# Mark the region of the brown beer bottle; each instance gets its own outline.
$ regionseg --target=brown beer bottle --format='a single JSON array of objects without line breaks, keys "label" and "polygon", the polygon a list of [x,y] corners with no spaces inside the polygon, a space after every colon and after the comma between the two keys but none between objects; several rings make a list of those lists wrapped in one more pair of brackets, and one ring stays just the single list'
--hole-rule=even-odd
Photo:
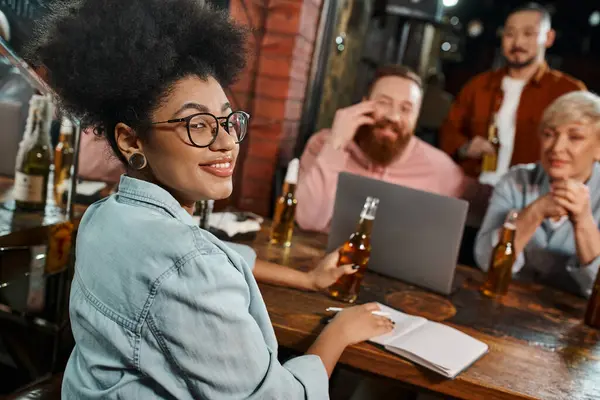
[{"label": "brown beer bottle", "polygon": [[344,275],[328,289],[330,296],[338,300],[346,302],[353,303],[357,298],[362,280],[366,271],[371,251],[371,236],[373,223],[376,215],[379,199],[371,197],[367,197],[362,210],[356,231],[351,235],[349,239],[341,248],[339,252],[339,256],[338,267],[345,265],[352,265],[358,270],[355,274]]},{"label": "brown beer bottle", "polygon": [[54,194],[57,205],[64,206],[63,201],[63,195],[67,188],[70,179],[71,167],[73,163],[74,151],[71,141],[74,127],[71,121],[67,118],[63,117],[60,129],[59,141],[55,149],[54,158]]},{"label": "brown beer bottle", "polygon": [[514,247],[514,242],[516,227],[515,223],[518,216],[518,212],[511,211],[508,216],[501,232],[501,239],[497,246],[493,250],[488,271],[487,280],[482,287],[483,294],[492,297],[505,295],[507,292],[512,279],[512,268],[515,260]]},{"label": "brown beer bottle", "polygon": [[600,274],[597,274],[592,293],[588,303],[586,312],[585,317],[585,324],[591,327],[595,328],[600,329]]},{"label": "brown beer bottle", "polygon": [[482,160],[482,172],[492,172],[496,171],[497,167],[498,156],[498,152],[500,145],[496,120],[496,115],[494,115],[488,129],[488,141],[495,147],[496,152],[492,154],[484,154]]},{"label": "brown beer bottle", "polygon": [[282,195],[278,199],[276,203],[272,228],[270,234],[270,243],[286,247],[290,247],[294,228],[295,213],[297,202],[295,195],[295,190],[298,178],[299,162],[297,158],[290,161],[284,182]]}]

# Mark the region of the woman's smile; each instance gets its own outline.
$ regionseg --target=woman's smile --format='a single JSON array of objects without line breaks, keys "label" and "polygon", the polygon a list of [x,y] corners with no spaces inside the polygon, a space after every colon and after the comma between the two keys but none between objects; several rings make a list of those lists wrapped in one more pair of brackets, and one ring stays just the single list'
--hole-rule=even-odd
[{"label": "woman's smile", "polygon": [[202,170],[214,176],[220,177],[227,178],[232,176],[235,168],[235,162],[234,158],[230,156],[216,160],[211,161],[207,163],[201,164],[199,166]]}]

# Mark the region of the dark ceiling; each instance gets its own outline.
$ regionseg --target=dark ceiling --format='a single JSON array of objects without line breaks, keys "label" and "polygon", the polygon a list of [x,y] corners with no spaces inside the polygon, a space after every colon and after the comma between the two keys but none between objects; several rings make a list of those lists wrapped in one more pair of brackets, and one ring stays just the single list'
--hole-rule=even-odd
[{"label": "dark ceiling", "polygon": [[[557,39],[554,47],[551,52],[563,56],[571,54],[586,55],[593,57],[600,57],[600,26],[592,27],[589,23],[590,15],[595,11],[600,11],[600,0],[555,0],[538,2],[548,7],[552,14],[553,26],[557,32]],[[498,42],[496,33],[498,28],[502,26],[509,11],[528,2],[516,0],[459,0],[457,5],[447,9],[446,14],[458,16],[464,27],[470,20],[480,19],[484,26],[484,33],[479,39],[487,42],[494,41]]]}]

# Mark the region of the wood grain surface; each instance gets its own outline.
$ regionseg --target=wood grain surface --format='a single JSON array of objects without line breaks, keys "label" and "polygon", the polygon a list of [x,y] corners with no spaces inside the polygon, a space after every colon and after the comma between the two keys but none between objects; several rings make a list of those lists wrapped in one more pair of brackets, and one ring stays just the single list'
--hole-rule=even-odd
[{"label": "wood grain surface", "polygon": [[[358,302],[379,301],[400,310],[443,322],[487,343],[490,348],[489,353],[454,380],[449,380],[367,343],[348,348],[342,356],[341,362],[352,367],[455,397],[466,399],[566,399],[579,400],[600,398],[600,332],[582,324],[586,300],[531,282],[514,282],[505,298],[495,301],[481,295],[478,290],[485,277],[480,271],[467,267],[459,266],[456,273],[461,286],[450,296],[441,296],[402,282],[373,273],[368,273],[363,283]],[[322,328],[327,306],[345,306],[320,293],[312,293],[262,284],[261,290],[269,311],[280,345],[299,351],[306,351]],[[254,247],[260,258],[301,269],[310,268],[324,253],[326,236],[295,231],[293,246],[287,250],[270,246],[267,240],[269,226],[265,226],[254,241],[247,243]]]}]

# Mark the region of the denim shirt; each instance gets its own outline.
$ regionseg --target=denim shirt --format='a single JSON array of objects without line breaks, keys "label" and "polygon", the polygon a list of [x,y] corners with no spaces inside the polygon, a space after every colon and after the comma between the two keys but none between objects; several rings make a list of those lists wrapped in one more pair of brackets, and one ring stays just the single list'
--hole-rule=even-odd
[{"label": "denim shirt", "polygon": [[[589,297],[600,265],[600,256],[583,266],[578,260],[573,224],[567,220],[558,225],[554,224],[549,220],[545,220],[538,228],[521,253],[517,256],[512,273],[533,277],[545,283],[582,296]],[[499,233],[510,210],[520,211],[550,191],[550,180],[540,163],[514,166],[496,186],[485,217],[475,243],[475,259],[480,267],[487,272],[493,248],[499,240]],[[586,183],[589,189],[592,213],[597,225],[600,220],[600,164],[595,162],[591,178]]]},{"label": "denim shirt", "polygon": [[64,373],[62,399],[277,399],[328,399],[328,377],[321,359],[313,355],[298,357],[281,365],[277,358],[277,341],[263,300],[249,266],[238,253],[196,225],[191,217],[168,192],[154,184],[123,176],[117,193],[91,206],[81,221],[76,244],[76,269],[70,296],[70,318],[76,344]]}]

